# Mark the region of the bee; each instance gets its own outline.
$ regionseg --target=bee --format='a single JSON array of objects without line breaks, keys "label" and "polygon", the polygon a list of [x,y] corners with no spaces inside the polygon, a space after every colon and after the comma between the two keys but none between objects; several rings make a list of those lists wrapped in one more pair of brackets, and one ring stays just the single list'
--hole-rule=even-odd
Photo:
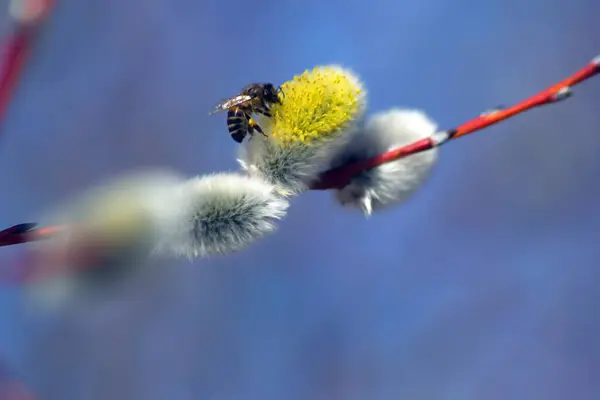
[{"label": "bee", "polygon": [[227,122],[229,134],[236,142],[241,143],[248,134],[253,135],[255,131],[267,136],[259,125],[251,116],[254,113],[263,115],[267,117],[271,117],[270,109],[271,105],[276,103],[281,104],[279,93],[283,93],[280,87],[276,88],[272,83],[254,83],[245,87],[239,95],[228,99],[218,103],[209,114],[212,115],[220,112],[227,111]]}]

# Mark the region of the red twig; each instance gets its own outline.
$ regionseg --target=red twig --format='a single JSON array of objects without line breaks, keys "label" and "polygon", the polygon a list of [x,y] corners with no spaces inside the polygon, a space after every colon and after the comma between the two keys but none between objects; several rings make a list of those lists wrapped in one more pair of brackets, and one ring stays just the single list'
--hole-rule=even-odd
[{"label": "red twig", "polygon": [[12,0],[17,3],[11,4],[12,15],[15,20],[16,26],[3,44],[2,64],[0,72],[0,122],[3,121],[9,105],[33,43],[34,34],[37,26],[48,14],[54,5],[54,0]]},{"label": "red twig", "polygon": [[25,223],[21,224],[15,225],[0,232],[0,247],[24,243],[43,240],[51,237],[60,232],[63,232],[66,228],[66,226],[53,226],[38,228],[36,228],[37,224],[33,223]]},{"label": "red twig", "polygon": [[556,102],[568,98],[571,94],[571,87],[599,73],[600,69],[600,55],[587,65],[569,77],[557,83],[543,91],[520,102],[510,107],[494,111],[475,118],[451,130],[438,132],[429,137],[399,148],[394,149],[380,155],[336,168],[326,172],[315,182],[311,186],[312,190],[324,190],[342,188],[347,185],[354,176],[361,172],[395,160],[439,146],[449,141],[483,129],[536,107]]},{"label": "red twig", "polygon": [[54,4],[53,0],[13,0],[11,7],[12,16],[15,20],[16,26],[3,44],[2,67],[0,71],[0,121],[3,121],[5,114],[18,82],[28,56],[32,46],[36,26],[41,20],[47,16]]},{"label": "red twig", "polygon": [[[372,158],[363,160],[328,171],[321,175],[320,179],[310,187],[314,190],[325,190],[344,187],[357,174],[365,170],[417,153],[439,146],[449,141],[477,131],[539,106],[556,102],[568,98],[571,93],[570,88],[600,72],[600,56],[593,60],[587,65],[566,79],[527,99],[510,107],[484,114],[453,129],[446,131],[440,131],[429,137],[387,152]],[[62,226],[53,226],[42,228],[35,228],[35,224],[20,224],[0,232],[0,247],[17,244],[47,239],[59,232],[63,231],[68,227]]]},{"label": "red twig", "polygon": [[31,39],[31,29],[23,28],[14,33],[7,39],[4,51],[5,51],[2,70],[0,76],[0,121],[3,120],[17,83],[21,72],[24,66],[26,58],[29,52]]}]

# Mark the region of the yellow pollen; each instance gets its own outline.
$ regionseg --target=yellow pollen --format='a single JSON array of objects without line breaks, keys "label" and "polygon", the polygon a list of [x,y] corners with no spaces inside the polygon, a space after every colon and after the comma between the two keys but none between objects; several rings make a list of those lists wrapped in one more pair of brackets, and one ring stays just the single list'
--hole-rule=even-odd
[{"label": "yellow pollen", "polygon": [[320,66],[305,72],[282,85],[281,104],[277,104],[272,107],[271,130],[271,138],[282,144],[301,143],[307,144],[322,139],[332,138],[341,133],[351,122],[357,118],[363,107],[363,95],[359,80],[348,72],[336,67]]}]

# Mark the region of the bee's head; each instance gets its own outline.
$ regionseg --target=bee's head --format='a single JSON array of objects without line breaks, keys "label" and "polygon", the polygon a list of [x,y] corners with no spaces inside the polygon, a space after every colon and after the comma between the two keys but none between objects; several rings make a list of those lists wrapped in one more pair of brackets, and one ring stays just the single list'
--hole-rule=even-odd
[{"label": "bee's head", "polygon": [[267,83],[263,85],[263,92],[262,94],[265,100],[272,103],[281,103],[281,101],[279,97],[279,89],[274,86],[274,85],[270,83]]}]

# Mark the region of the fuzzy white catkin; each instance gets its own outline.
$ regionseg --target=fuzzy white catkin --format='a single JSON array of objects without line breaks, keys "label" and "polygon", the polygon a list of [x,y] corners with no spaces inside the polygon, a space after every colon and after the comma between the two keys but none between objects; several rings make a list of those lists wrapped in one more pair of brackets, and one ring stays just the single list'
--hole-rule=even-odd
[{"label": "fuzzy white catkin", "polygon": [[140,271],[163,234],[172,230],[177,221],[180,197],[177,190],[184,180],[170,171],[148,170],[122,176],[106,184],[97,186],[62,207],[45,220],[43,225],[64,224],[70,227],[68,232],[31,247],[34,266],[41,272],[50,271],[48,275],[34,281],[28,285],[28,295],[32,301],[31,305],[47,309],[63,305],[75,295],[100,291],[136,271]]},{"label": "fuzzy white catkin", "polygon": [[[287,197],[291,197],[308,190],[310,182],[314,180],[329,167],[332,158],[346,146],[352,127],[348,127],[343,134],[330,140],[323,140],[316,146],[307,146],[303,144],[292,144],[285,146],[281,146],[272,143],[265,137],[256,137],[240,146],[240,156],[238,162],[243,170],[247,172],[250,176],[265,180],[274,185],[280,194]],[[268,128],[268,123],[264,125]]]},{"label": "fuzzy white catkin", "polygon": [[[171,174],[153,172],[132,175],[114,180],[109,184],[97,187],[54,213],[53,218],[43,224],[63,223],[74,227],[69,233],[38,244],[33,250],[42,270],[52,269],[56,273],[28,285],[29,304],[40,310],[54,309],[71,303],[73,299],[83,295],[104,293],[107,289],[127,276],[144,272],[149,257],[154,254],[185,256],[191,258],[230,253],[250,245],[276,228],[275,221],[283,218],[289,205],[288,201],[278,195],[273,186],[260,179],[238,174],[222,173],[185,180]],[[78,249],[90,245],[96,257],[91,258],[67,257],[54,258],[65,253],[78,254]]]},{"label": "fuzzy white catkin", "polygon": [[276,229],[275,221],[283,218],[289,205],[288,201],[279,195],[274,186],[257,177],[251,177],[235,173],[219,173],[212,175],[194,178],[185,183],[181,189],[183,204],[178,216],[178,223],[175,229],[165,235],[157,251],[161,253],[169,253],[190,258],[227,254],[244,248]]},{"label": "fuzzy white catkin", "polygon": [[[436,148],[400,159],[365,171],[354,177],[348,185],[342,189],[335,192],[335,198],[342,205],[360,209],[368,216],[374,211],[400,204],[409,198],[419,187],[425,181],[437,160],[438,150]],[[438,126],[420,110],[402,109],[395,108],[382,112],[376,113],[366,121],[364,128],[356,132],[348,146],[336,161],[336,165],[376,156],[394,148],[406,145],[434,134]]]}]

